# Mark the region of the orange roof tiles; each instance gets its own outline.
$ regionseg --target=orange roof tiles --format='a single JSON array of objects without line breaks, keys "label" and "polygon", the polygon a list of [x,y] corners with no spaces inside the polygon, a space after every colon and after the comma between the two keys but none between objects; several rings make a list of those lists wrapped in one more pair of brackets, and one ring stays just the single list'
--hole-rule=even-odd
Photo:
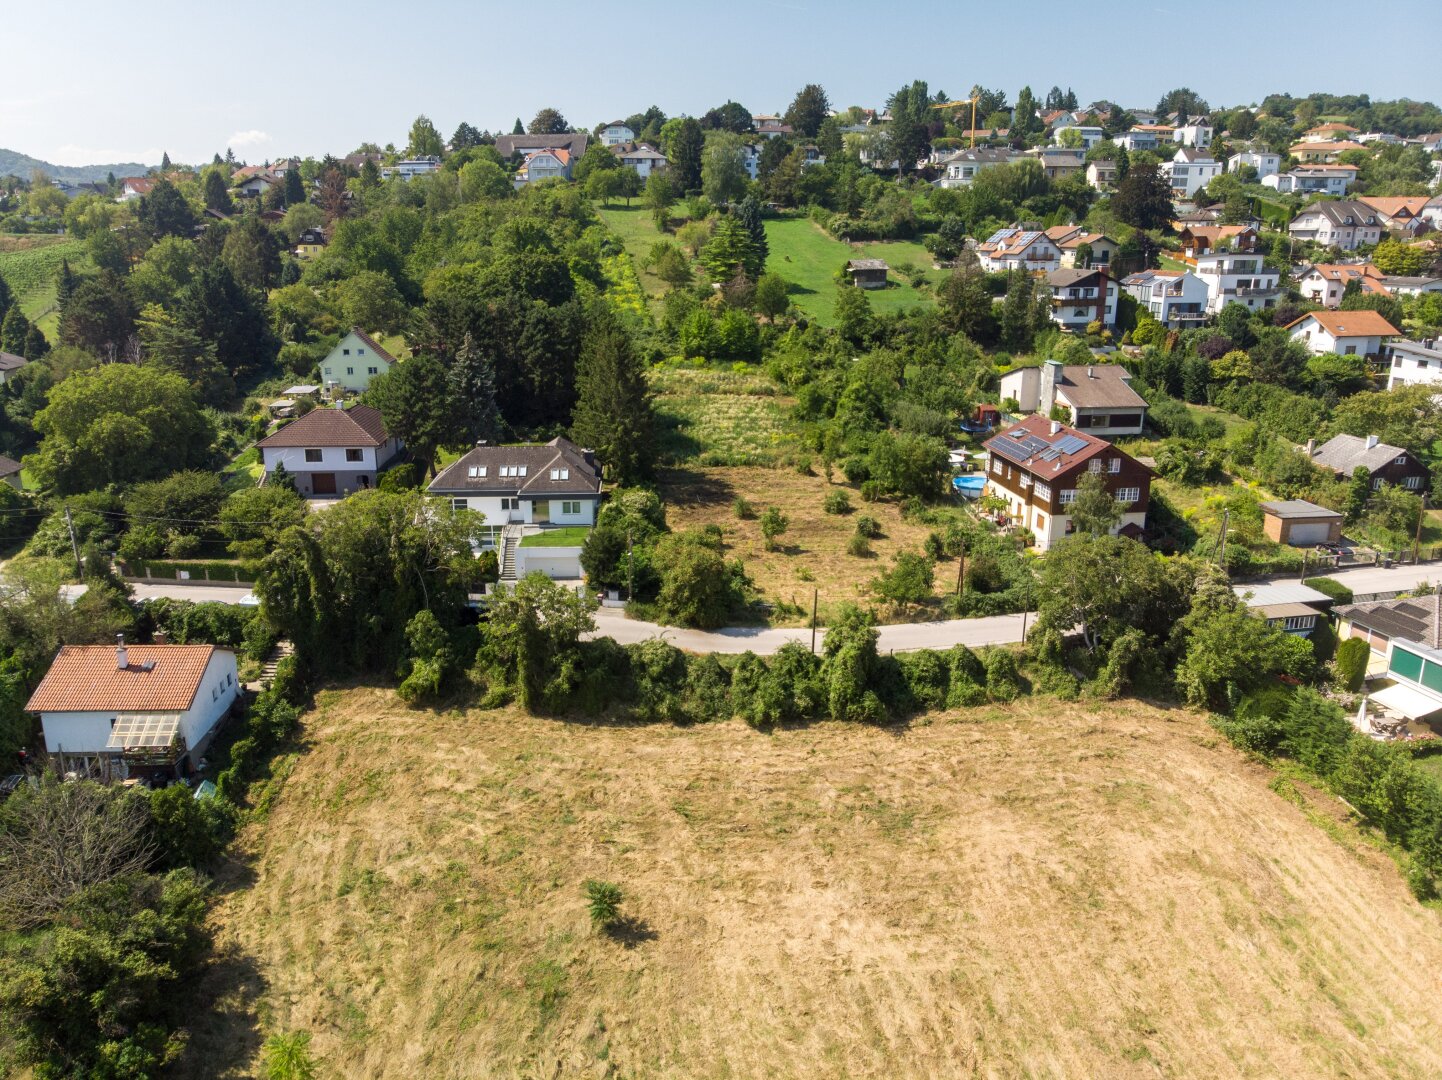
[{"label": "orange roof tiles", "polygon": [[63,646],[26,706],[28,712],[68,712],[113,711],[119,712],[182,711],[190,708],[215,647],[209,645],[135,645],[126,647],[127,667],[117,668],[117,649],[112,646],[70,646]]},{"label": "orange roof tiles", "polygon": [[1313,319],[1334,338],[1352,337],[1392,336],[1401,333],[1377,311],[1365,310],[1351,311],[1320,311],[1312,312],[1288,325],[1289,330],[1307,319]]}]

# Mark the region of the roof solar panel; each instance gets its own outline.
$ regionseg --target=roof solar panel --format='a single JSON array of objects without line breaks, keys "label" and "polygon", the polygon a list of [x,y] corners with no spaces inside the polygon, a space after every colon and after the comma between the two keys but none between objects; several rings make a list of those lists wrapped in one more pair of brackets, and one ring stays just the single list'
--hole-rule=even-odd
[{"label": "roof solar panel", "polygon": [[1067,435],[1054,444],[1057,450],[1064,454],[1074,453],[1085,448],[1087,444],[1086,440],[1074,435]]},{"label": "roof solar panel", "polygon": [[1401,603],[1392,608],[1395,613],[1415,618],[1425,618],[1427,613],[1425,609],[1417,605],[1410,603]]}]

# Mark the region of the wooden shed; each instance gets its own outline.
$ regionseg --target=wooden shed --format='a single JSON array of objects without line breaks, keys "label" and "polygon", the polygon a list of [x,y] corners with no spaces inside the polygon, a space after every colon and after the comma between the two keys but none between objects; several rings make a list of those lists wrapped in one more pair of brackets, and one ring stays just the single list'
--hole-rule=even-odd
[{"label": "wooden shed", "polygon": [[854,285],[864,289],[880,289],[887,287],[889,267],[882,259],[859,259],[848,261],[846,269]]}]

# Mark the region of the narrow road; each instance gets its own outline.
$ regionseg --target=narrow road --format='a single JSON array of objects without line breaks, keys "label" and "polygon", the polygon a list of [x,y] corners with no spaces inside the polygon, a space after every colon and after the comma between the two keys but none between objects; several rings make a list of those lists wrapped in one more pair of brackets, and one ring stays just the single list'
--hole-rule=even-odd
[{"label": "narrow road", "polygon": [[215,584],[203,585],[183,585],[149,584],[135,582],[130,584],[136,601],[161,598],[184,600],[195,602],[217,602],[229,604],[238,604],[253,591],[249,586],[242,586]]},{"label": "narrow road", "polygon": [[[1421,585],[1442,582],[1442,563],[1425,563],[1415,566],[1411,565],[1386,568],[1368,566],[1349,568],[1325,574],[1312,576],[1326,576],[1344,585],[1358,595],[1368,595],[1378,593],[1411,591]],[[1256,582],[1244,583],[1250,585],[1259,584],[1294,583],[1299,581],[1298,575],[1289,575],[1285,577],[1273,577]]]}]

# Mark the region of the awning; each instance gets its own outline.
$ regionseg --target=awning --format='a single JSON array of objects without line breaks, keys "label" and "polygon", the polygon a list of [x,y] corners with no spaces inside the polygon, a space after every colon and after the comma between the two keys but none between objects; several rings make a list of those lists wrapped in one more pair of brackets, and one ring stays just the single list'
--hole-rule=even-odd
[{"label": "awning", "polygon": [[138,749],[164,749],[171,746],[178,732],[180,717],[178,713],[157,714],[123,714],[118,716],[112,729],[106,748],[119,750]]},{"label": "awning", "polygon": [[1442,711],[1442,698],[1407,684],[1398,683],[1370,695],[1370,702],[1399,714],[1411,720],[1420,720]]}]

